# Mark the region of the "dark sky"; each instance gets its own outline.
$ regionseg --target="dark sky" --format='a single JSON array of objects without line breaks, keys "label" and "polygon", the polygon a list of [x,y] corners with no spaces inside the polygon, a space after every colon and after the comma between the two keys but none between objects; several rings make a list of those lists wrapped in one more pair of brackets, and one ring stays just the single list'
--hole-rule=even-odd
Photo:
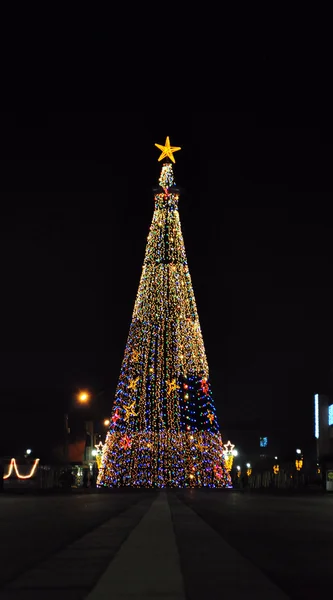
[{"label": "dark sky", "polygon": [[333,392],[332,311],[332,127],[323,117],[229,112],[170,112],[164,107],[159,113],[127,112],[93,113],[1,113],[1,147],[1,337],[0,421],[2,453],[7,454],[57,435],[65,407],[72,407],[75,391],[86,386],[96,393],[105,390],[93,406],[97,418],[109,417],[122,359],[145,251],[146,240],[154,209],[152,188],[157,184],[160,170],[155,142],[164,144],[166,136],[182,150],[176,154],[175,179],[181,189],[180,214],[186,250],[204,338],[219,421],[223,428],[276,427],[296,434],[312,433],[312,396],[315,391]]}]

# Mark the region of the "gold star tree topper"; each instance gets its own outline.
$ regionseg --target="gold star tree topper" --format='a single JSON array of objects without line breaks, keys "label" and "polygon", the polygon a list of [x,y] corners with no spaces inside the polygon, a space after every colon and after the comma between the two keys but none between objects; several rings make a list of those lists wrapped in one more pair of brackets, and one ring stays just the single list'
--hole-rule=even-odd
[{"label": "gold star tree topper", "polygon": [[166,157],[170,158],[173,163],[175,163],[175,159],[174,158],[173,153],[181,149],[180,147],[174,147],[170,145],[170,143],[169,136],[166,137],[165,145],[155,144],[156,147],[162,151],[161,155],[159,156],[158,161],[162,160]]}]

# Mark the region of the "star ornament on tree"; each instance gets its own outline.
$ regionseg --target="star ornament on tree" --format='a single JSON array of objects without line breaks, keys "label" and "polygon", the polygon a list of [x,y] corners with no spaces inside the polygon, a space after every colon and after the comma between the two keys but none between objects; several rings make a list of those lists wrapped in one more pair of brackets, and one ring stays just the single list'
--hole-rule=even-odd
[{"label": "star ornament on tree", "polygon": [[207,395],[209,390],[209,384],[208,386],[207,378],[202,378],[201,383],[201,387],[204,394]]},{"label": "star ornament on tree", "polygon": [[158,160],[159,161],[163,160],[166,157],[170,158],[173,163],[175,163],[175,160],[173,156],[173,153],[182,149],[179,147],[174,147],[170,145],[170,143],[169,136],[166,137],[165,145],[155,144],[156,147],[162,151],[162,152]]},{"label": "star ornament on tree", "polygon": [[134,379],[131,379],[129,385],[128,384],[128,389],[131,389],[136,390],[136,387],[139,380],[139,376]]},{"label": "star ornament on tree", "polygon": [[208,413],[207,418],[209,419],[210,423],[211,425],[214,420],[215,416],[213,413]]},{"label": "star ornament on tree", "polygon": [[127,421],[128,421],[131,416],[137,416],[137,414],[134,410],[135,402],[134,402],[128,406],[125,406],[124,408],[126,415],[125,413],[124,420]]},{"label": "star ornament on tree", "polygon": [[167,393],[169,396],[172,392],[178,390],[176,389],[180,389],[180,386],[176,384],[176,380],[174,377],[174,379],[166,381],[167,387]]},{"label": "star ornament on tree", "polygon": [[121,438],[120,445],[123,449],[127,449],[131,447],[131,438],[126,434]]},{"label": "star ornament on tree", "polygon": [[217,479],[221,479],[223,475],[222,467],[219,465],[215,465],[214,468],[214,472],[215,476]]},{"label": "star ornament on tree", "polygon": [[114,415],[113,414],[112,421],[114,425],[116,424],[118,419],[120,419],[120,415],[118,409],[119,408],[117,408]]},{"label": "star ornament on tree", "polygon": [[196,446],[199,451],[199,452],[203,453],[207,448],[208,447],[204,445],[202,441],[203,440],[199,440],[199,441]]},{"label": "star ornament on tree", "polygon": [[139,354],[138,350],[133,350],[132,353],[132,358],[133,362],[138,362],[139,358]]}]

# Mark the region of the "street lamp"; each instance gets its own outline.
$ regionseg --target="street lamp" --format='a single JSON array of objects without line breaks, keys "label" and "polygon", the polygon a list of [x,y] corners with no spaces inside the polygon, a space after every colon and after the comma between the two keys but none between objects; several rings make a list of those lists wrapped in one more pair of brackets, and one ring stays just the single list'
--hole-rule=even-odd
[{"label": "street lamp", "polygon": [[81,404],[85,404],[89,402],[91,397],[90,393],[88,391],[82,390],[84,391],[80,391],[77,395],[77,399]]},{"label": "street lamp", "polygon": [[[67,465],[69,458],[69,436],[70,432],[69,421],[69,414],[67,411],[64,415],[65,436],[64,447],[64,454],[65,462]],[[88,404],[91,398],[90,392],[86,390],[79,390],[76,395],[76,399],[78,403],[84,405]]]},{"label": "street lamp", "polygon": [[[89,418],[88,411],[89,413],[89,409],[98,397],[105,393],[104,389],[100,390],[97,394],[92,392],[88,389],[79,389],[74,396],[76,403],[86,407],[84,411],[87,419]],[[67,411],[64,416],[65,432],[65,445],[64,450],[65,462],[68,463],[69,447],[69,436],[70,432],[69,421],[69,415]],[[90,436],[91,440],[89,448],[91,448],[94,443],[95,439],[94,422],[92,417],[90,415],[90,420],[86,421],[85,425],[87,429],[87,432]],[[104,423],[104,427],[110,425],[110,420],[105,418]],[[87,455],[85,453],[85,460]]]},{"label": "street lamp", "polygon": [[[94,411],[89,410],[86,415],[87,420],[85,423],[87,433],[90,438],[90,443],[86,443],[85,460],[91,460],[92,455],[94,458],[95,456],[93,449],[96,439],[96,423],[94,417]],[[77,401],[82,405],[90,408],[92,405],[96,405],[96,401],[99,397],[105,393],[105,389],[101,389],[97,394],[94,390],[90,391],[89,389],[81,389],[76,396]],[[102,422],[105,428],[110,425],[110,420],[105,418]],[[99,421],[98,430],[100,427],[102,421]]]}]

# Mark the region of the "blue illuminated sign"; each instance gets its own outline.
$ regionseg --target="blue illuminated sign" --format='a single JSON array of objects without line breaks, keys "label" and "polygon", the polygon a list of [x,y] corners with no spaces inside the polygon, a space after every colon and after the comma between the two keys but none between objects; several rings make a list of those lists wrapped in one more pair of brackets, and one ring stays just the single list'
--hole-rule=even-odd
[{"label": "blue illuminated sign", "polygon": [[260,447],[267,447],[268,445],[268,438],[266,437],[260,437]]},{"label": "blue illuminated sign", "polygon": [[316,394],[314,396],[314,429],[315,429],[314,433],[316,438],[318,439],[319,437],[319,396],[320,395]]},{"label": "blue illuminated sign", "polygon": [[328,408],[328,424],[329,426],[333,425],[333,404],[331,404]]}]

